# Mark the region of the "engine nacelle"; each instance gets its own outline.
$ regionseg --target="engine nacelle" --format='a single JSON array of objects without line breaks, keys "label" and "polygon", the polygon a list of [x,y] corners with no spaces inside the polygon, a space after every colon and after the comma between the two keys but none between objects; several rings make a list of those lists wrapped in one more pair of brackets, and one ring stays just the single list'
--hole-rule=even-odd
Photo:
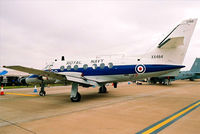
[{"label": "engine nacelle", "polygon": [[46,84],[55,83],[56,79],[51,78],[42,76],[38,76],[34,75],[36,76],[31,76],[25,79],[25,83],[28,84],[41,84],[43,82]]},{"label": "engine nacelle", "polygon": [[37,78],[29,78],[29,77],[25,79],[25,82],[28,84],[41,84],[42,82],[42,80]]},{"label": "engine nacelle", "polygon": [[18,82],[23,85],[27,85],[26,80],[26,78],[20,78],[19,77]]}]

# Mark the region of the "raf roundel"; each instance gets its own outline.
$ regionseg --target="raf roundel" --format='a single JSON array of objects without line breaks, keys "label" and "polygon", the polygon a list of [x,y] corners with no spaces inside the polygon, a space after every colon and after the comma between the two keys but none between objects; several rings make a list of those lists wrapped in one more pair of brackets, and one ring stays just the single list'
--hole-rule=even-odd
[{"label": "raf roundel", "polygon": [[137,74],[141,74],[145,72],[146,70],[145,66],[141,64],[137,65],[136,64],[135,70]]}]

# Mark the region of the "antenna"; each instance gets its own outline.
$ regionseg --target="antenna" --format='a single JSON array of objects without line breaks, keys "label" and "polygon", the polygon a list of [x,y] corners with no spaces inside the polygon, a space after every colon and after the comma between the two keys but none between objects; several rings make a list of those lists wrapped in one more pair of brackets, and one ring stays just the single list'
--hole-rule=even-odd
[{"label": "antenna", "polygon": [[61,58],[61,61],[64,61],[65,59],[65,57],[63,55]]}]

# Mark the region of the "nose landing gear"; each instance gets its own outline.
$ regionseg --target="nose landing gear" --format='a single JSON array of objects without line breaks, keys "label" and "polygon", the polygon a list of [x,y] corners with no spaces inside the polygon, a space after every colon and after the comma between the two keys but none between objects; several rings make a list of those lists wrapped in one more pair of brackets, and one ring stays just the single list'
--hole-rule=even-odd
[{"label": "nose landing gear", "polygon": [[41,88],[41,89],[39,93],[40,96],[45,96],[46,94],[45,90],[44,89],[45,85],[42,81]]}]

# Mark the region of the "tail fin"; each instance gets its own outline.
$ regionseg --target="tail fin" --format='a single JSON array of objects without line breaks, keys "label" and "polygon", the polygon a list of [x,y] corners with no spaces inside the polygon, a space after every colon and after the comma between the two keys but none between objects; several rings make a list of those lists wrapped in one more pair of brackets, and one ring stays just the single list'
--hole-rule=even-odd
[{"label": "tail fin", "polygon": [[192,72],[200,72],[200,58],[196,58],[190,70]]},{"label": "tail fin", "polygon": [[183,61],[192,35],[197,21],[197,19],[187,19],[189,20],[185,20],[174,28],[159,44],[156,49],[155,49],[151,52],[150,53],[151,58],[157,62],[163,63],[178,64],[182,64]]}]

